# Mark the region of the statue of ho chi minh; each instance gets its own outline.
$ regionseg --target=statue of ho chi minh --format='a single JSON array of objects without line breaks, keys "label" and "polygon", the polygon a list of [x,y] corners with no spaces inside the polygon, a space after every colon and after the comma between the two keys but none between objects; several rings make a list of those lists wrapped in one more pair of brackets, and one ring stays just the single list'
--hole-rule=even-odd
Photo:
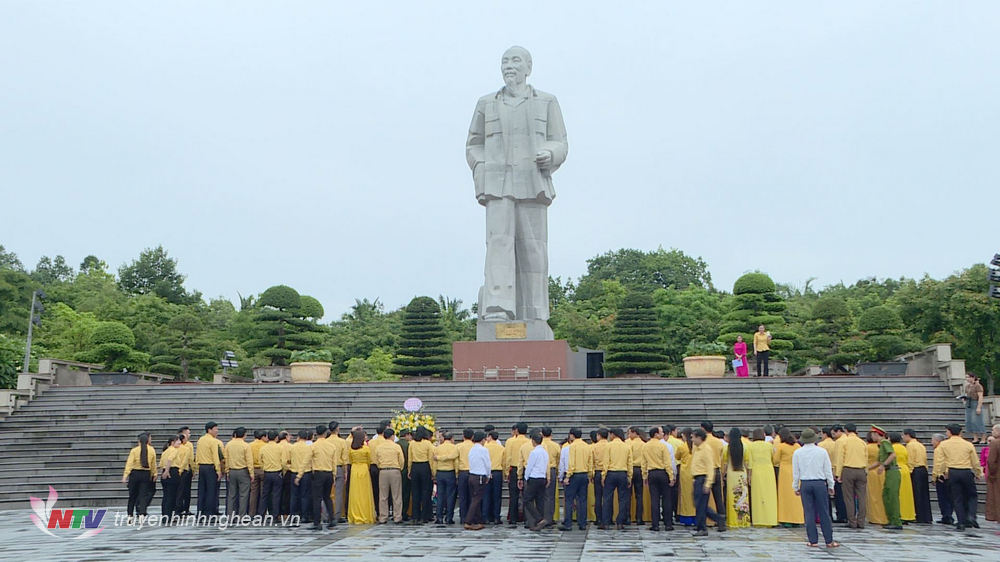
[{"label": "statue of ho chi minh", "polygon": [[479,340],[495,338],[491,327],[497,323],[520,321],[526,325],[524,340],[550,340],[554,337],[547,323],[549,316],[547,236],[547,209],[555,196],[551,176],[566,159],[568,148],[566,132],[560,108],[555,97],[532,87],[526,81],[532,70],[532,57],[525,48],[514,46],[503,54],[500,67],[505,85],[498,91],[485,95],[478,100],[470,127],[466,148],[467,161],[473,173],[477,201],[486,209],[486,245],[485,281],[479,292]]}]

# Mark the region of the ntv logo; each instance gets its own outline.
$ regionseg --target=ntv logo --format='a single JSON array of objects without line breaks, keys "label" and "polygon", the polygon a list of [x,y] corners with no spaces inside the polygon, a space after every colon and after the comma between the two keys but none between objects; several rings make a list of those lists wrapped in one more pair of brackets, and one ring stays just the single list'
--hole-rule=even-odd
[{"label": "ntv logo", "polygon": [[104,529],[101,524],[107,510],[71,509],[62,510],[53,508],[59,496],[53,486],[49,486],[49,494],[46,502],[34,496],[29,497],[33,512],[30,516],[32,521],[38,529],[46,534],[54,537],[58,536],[49,529],[85,529],[85,531],[72,538],[77,539],[87,538],[96,535]]}]

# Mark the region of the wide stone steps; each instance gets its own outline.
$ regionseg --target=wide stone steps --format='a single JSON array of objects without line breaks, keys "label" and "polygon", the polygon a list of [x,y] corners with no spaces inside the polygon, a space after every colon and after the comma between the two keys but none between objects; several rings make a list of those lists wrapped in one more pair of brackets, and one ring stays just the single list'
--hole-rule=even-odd
[{"label": "wide stone steps", "polygon": [[780,421],[798,431],[807,426],[852,421],[860,426],[874,422],[896,431],[912,426],[929,442],[929,433],[942,431],[944,424],[963,420],[963,410],[942,381],[932,377],[814,377],[760,379],[625,379],[475,383],[418,381],[412,382],[297,385],[219,385],[173,384],[141,386],[52,388],[0,425],[0,509],[26,508],[28,495],[46,495],[49,484],[55,487],[67,505],[90,506],[124,505],[128,493],[120,482],[124,461],[139,431],[152,431],[157,450],[179,426],[189,425],[196,440],[206,420],[218,421],[224,441],[234,427],[299,430],[336,419],[344,429],[360,424],[371,430],[379,420],[391,416],[408,397],[419,396],[440,427],[455,429],[493,423],[505,438],[511,423],[523,420],[532,425],[550,425],[557,436],[563,436],[572,425],[589,430],[598,426],[671,424],[694,427],[703,419],[712,419],[720,430],[736,426],[750,428]]}]

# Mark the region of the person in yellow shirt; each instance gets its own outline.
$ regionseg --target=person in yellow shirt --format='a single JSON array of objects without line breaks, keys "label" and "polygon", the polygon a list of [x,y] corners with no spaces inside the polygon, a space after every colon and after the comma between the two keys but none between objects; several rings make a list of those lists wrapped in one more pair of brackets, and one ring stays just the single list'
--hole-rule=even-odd
[{"label": "person in yellow shirt", "polygon": [[[291,439],[292,435],[286,431],[279,431],[277,440],[279,445],[283,450],[285,460],[285,464],[282,471],[282,484],[280,506],[280,515],[285,516],[290,515],[290,497],[293,477],[291,473],[290,460]],[[310,438],[313,436],[310,430]]]},{"label": "person in yellow shirt", "polygon": [[[837,466],[840,461],[841,455],[841,445],[844,443],[843,438],[846,434],[842,425],[836,424],[831,427],[830,436],[832,440],[832,446],[829,452],[831,457],[831,466],[835,475],[837,472]],[[835,480],[835,494],[832,500],[833,504],[836,509],[836,518],[831,521],[834,523],[848,523],[847,510],[844,500],[843,489],[842,483]]]},{"label": "person in yellow shirt", "polygon": [[250,471],[253,466],[253,455],[251,447],[245,440],[246,428],[238,426],[234,431],[233,437],[225,446],[224,455],[228,477],[227,493],[228,499],[227,503],[230,514],[236,513],[240,516],[247,515],[249,506],[250,489],[254,476]]},{"label": "person in yellow shirt", "polygon": [[577,525],[580,530],[586,530],[587,524],[587,494],[589,482],[593,479],[594,475],[593,455],[586,443],[582,438],[582,430],[578,428],[571,428],[568,437],[569,444],[568,463],[563,483],[565,487],[566,507],[560,531],[571,531],[572,515],[575,506],[577,517]]},{"label": "person in yellow shirt", "polygon": [[917,438],[915,431],[908,427],[903,433],[903,439],[907,451],[908,463],[911,473],[911,479],[916,515],[916,523],[925,524],[933,524],[929,491],[929,476],[927,470],[927,449]]},{"label": "person in yellow shirt", "polygon": [[594,513],[596,522],[599,526],[603,523],[604,509],[604,485],[603,474],[606,470],[610,431],[606,428],[601,428],[591,433],[592,445],[591,450],[595,475],[593,481],[594,503]]},{"label": "person in yellow shirt", "polygon": [[379,492],[379,484],[378,467],[375,461],[377,448],[386,442],[383,437],[383,433],[386,428],[390,426],[391,422],[388,418],[379,421],[375,434],[368,444],[371,456],[373,462],[370,464],[369,471],[373,494],[373,501],[376,511],[376,516],[377,520],[382,514],[378,511],[380,493]]},{"label": "person in yellow shirt", "polygon": [[266,443],[267,435],[266,431],[260,430],[255,430],[254,435],[254,441],[250,442],[251,451],[253,458],[253,471],[254,477],[250,485],[249,513],[252,515],[259,515],[259,509],[264,505],[260,502],[264,473],[261,465],[260,454],[260,450]]},{"label": "person in yellow shirt", "polygon": [[163,492],[161,506],[161,515],[171,517],[178,514],[178,499],[180,495],[180,475],[179,464],[189,462],[184,457],[186,451],[182,446],[180,435],[174,435],[169,438],[168,444],[162,455],[159,463],[162,468],[162,472],[160,476]]},{"label": "person in yellow shirt", "polygon": [[194,447],[190,440],[190,430],[188,426],[183,426],[178,430],[178,434],[182,437],[182,442],[181,446],[187,451],[186,456],[188,463],[186,467],[178,466],[181,472],[180,489],[180,495],[178,507],[179,514],[185,516],[190,515],[191,491],[194,474],[197,468],[194,451]]},{"label": "person in yellow shirt", "polygon": [[457,487],[457,496],[459,511],[459,523],[465,526],[471,498],[470,496],[469,479],[469,452],[472,448],[474,444],[472,439],[476,431],[471,428],[465,428],[463,431],[463,441],[456,446],[459,454],[458,461],[458,469],[456,485]]},{"label": "person in yellow shirt", "polygon": [[295,473],[295,482],[300,482],[308,473],[308,469],[312,469],[310,481],[311,491],[303,488],[304,492],[312,494],[308,505],[311,512],[306,519],[312,521],[314,530],[321,530],[323,522],[322,517],[323,508],[325,505],[328,516],[327,528],[332,528],[336,526],[339,516],[334,509],[334,503],[331,497],[331,489],[334,485],[334,475],[338,454],[342,454],[334,437],[328,425],[317,425],[316,430],[317,438],[309,447],[308,468],[302,463],[296,467],[297,463],[293,459],[292,463]]},{"label": "person in yellow shirt", "polygon": [[129,494],[127,508],[128,518],[131,522],[134,516],[146,517],[149,500],[152,496],[150,492],[157,474],[156,461],[156,452],[151,443],[151,435],[147,432],[138,434],[137,445],[130,450],[123,473],[122,483],[127,485]]},{"label": "person in yellow shirt", "polygon": [[552,429],[546,426],[541,428],[542,440],[542,444],[549,456],[549,467],[548,465],[549,476],[548,483],[544,493],[543,510],[543,519],[548,522],[548,526],[553,526],[556,500],[557,476],[561,448],[552,438]]},{"label": "person in yellow shirt", "polygon": [[723,451],[725,446],[721,439],[717,438],[713,433],[714,426],[712,422],[708,421],[704,421],[700,424],[702,429],[706,432],[705,444],[711,452],[714,468],[714,475],[712,487],[712,495],[715,501],[716,512],[726,514],[726,507],[725,498],[722,489],[722,484],[721,471]]},{"label": "person in yellow shirt", "polygon": [[520,450],[529,441],[527,437],[528,428],[526,422],[518,422],[511,427],[512,436],[505,443],[504,465],[506,472],[504,480],[508,485],[508,494],[509,504],[507,518],[508,523],[514,526],[525,520],[524,516],[518,468],[520,463]]},{"label": "person in yellow shirt", "polygon": [[[676,481],[672,456],[668,447],[668,443],[663,440],[664,436],[663,429],[657,425],[649,429],[649,438],[640,450],[640,468],[642,479],[649,489],[651,506],[651,531],[659,531],[661,514],[666,531],[673,530],[672,517],[673,508],[671,500],[670,488],[675,485]],[[640,512],[637,506],[636,513]]]},{"label": "person in yellow shirt", "polygon": [[412,520],[414,525],[429,523],[432,517],[431,505],[432,482],[435,475],[434,448],[430,441],[430,433],[425,427],[418,427],[408,448],[407,468],[411,483]]},{"label": "person in yellow shirt", "polygon": [[394,440],[394,430],[388,426],[383,432],[383,442],[376,452],[376,460],[379,470],[380,485],[379,508],[379,523],[387,523],[390,512],[389,501],[391,497],[393,521],[397,524],[402,523],[403,518],[402,495],[402,479],[401,472],[404,460],[402,449]]},{"label": "person in yellow shirt", "polygon": [[222,467],[222,442],[216,438],[219,431],[218,424],[210,421],[205,424],[205,434],[199,438],[195,452],[195,461],[198,465],[199,470],[198,499],[197,507],[199,515],[219,515],[219,492],[220,482],[223,476]]},{"label": "person in yellow shirt", "polygon": [[[292,478],[290,496],[290,514],[299,516],[299,524],[311,522],[313,513],[312,504],[313,454],[315,446],[324,439],[320,438],[310,444],[310,438],[315,434],[310,430],[299,430],[296,442],[289,448],[289,465]],[[317,429],[325,434],[327,430],[325,425],[320,425]]]},{"label": "person in yellow shirt", "polygon": [[628,517],[630,502],[629,490],[631,482],[628,476],[633,464],[631,445],[625,442],[625,431],[620,428],[615,428],[610,431],[612,438],[607,448],[606,461],[602,475],[603,487],[603,516],[599,528],[607,529],[611,522],[614,508],[613,496],[617,492],[618,499],[618,516],[616,520],[616,527],[619,531],[624,529],[624,524]]},{"label": "person in yellow shirt", "polygon": [[338,523],[346,523],[345,513],[346,497],[346,468],[349,463],[349,455],[348,451],[349,447],[347,441],[339,436],[339,422],[335,421],[331,421],[328,425],[330,432],[329,438],[335,446],[334,459],[335,470],[333,487],[334,501],[334,509],[337,516],[332,520]]},{"label": "person in yellow shirt", "polygon": [[693,450],[691,464],[691,471],[693,478],[693,489],[696,512],[696,532],[692,535],[701,537],[708,536],[706,522],[706,517],[715,520],[719,532],[726,532],[726,522],[725,517],[708,506],[708,497],[712,492],[716,469],[714,465],[714,452],[707,444],[707,434],[705,429],[695,429],[692,435]]},{"label": "person in yellow shirt", "polygon": [[[632,500],[637,525],[643,525],[643,496],[645,488],[641,469],[642,453],[642,449],[646,442],[643,439],[641,434],[642,430],[635,426],[628,428],[628,443],[632,450],[633,465],[630,470]],[[627,516],[625,525],[631,525],[631,522]]]},{"label": "person in yellow shirt", "polygon": [[492,429],[486,433],[485,447],[489,453],[491,462],[491,477],[487,484],[487,488],[484,494],[483,507],[484,515],[483,519],[487,524],[501,525],[500,512],[501,508],[503,476],[504,472],[504,447],[499,441],[499,433]]},{"label": "person in yellow shirt", "polygon": [[[756,376],[769,376],[769,345],[772,338],[770,332],[766,331],[765,326],[762,324],[758,326],[758,331],[754,334],[753,343],[754,353],[756,357],[756,366],[757,372]],[[763,364],[763,375],[761,368]]]},{"label": "person in yellow shirt", "polygon": [[[823,438],[816,445],[821,448],[827,453],[831,463],[831,467],[835,465],[836,451],[835,432],[832,426],[823,426],[819,432]],[[834,497],[830,497],[828,501],[828,509],[831,518],[831,522],[837,522],[843,518],[845,523],[846,519],[846,514],[845,510],[841,510],[836,501],[836,493]],[[837,508],[837,517],[835,518],[833,513],[835,505]],[[816,433],[816,428],[812,430]]]},{"label": "person in yellow shirt", "polygon": [[980,528],[977,521],[977,507],[978,501],[975,480],[983,478],[983,473],[973,445],[961,437],[962,427],[957,424],[948,424],[946,428],[948,437],[935,450],[933,473],[934,477],[943,477],[947,482],[950,490],[957,519],[956,528],[962,532],[968,527]]},{"label": "person in yellow shirt", "polygon": [[453,435],[448,431],[444,431],[441,436],[443,442],[434,449],[434,458],[437,467],[435,480],[437,485],[437,512],[435,522],[440,525],[442,524],[453,525],[456,494],[456,478],[459,452],[453,441]]},{"label": "person in yellow shirt", "polygon": [[868,499],[867,484],[868,479],[867,470],[868,461],[867,444],[857,435],[855,423],[848,423],[843,426],[847,435],[840,438],[844,441],[840,446],[840,459],[835,465],[835,479],[842,483],[844,500],[846,504],[849,527],[863,529],[867,521],[867,503]]},{"label": "person in yellow shirt", "polygon": [[282,474],[287,462],[287,452],[278,442],[279,432],[272,430],[268,433],[269,442],[261,448],[261,460],[264,473],[264,482],[262,494],[262,499],[266,504],[267,512],[276,519],[280,516],[280,510],[283,482]]}]

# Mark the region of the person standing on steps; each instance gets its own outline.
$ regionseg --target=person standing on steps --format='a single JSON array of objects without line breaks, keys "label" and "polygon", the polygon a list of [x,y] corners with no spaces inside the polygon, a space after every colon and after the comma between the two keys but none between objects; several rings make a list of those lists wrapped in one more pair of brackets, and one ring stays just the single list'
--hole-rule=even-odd
[{"label": "person standing on steps", "polygon": [[984,391],[982,386],[976,374],[971,371],[967,373],[964,391],[965,413],[965,431],[972,439],[972,444],[983,444],[986,442],[985,437],[985,428],[982,415],[982,399]]},{"label": "person standing on steps", "polygon": [[758,326],[758,331],[754,334],[753,343],[754,353],[756,357],[756,376],[769,376],[769,353],[770,349],[769,345],[772,338],[770,332],[765,331],[765,326],[762,324]]}]

